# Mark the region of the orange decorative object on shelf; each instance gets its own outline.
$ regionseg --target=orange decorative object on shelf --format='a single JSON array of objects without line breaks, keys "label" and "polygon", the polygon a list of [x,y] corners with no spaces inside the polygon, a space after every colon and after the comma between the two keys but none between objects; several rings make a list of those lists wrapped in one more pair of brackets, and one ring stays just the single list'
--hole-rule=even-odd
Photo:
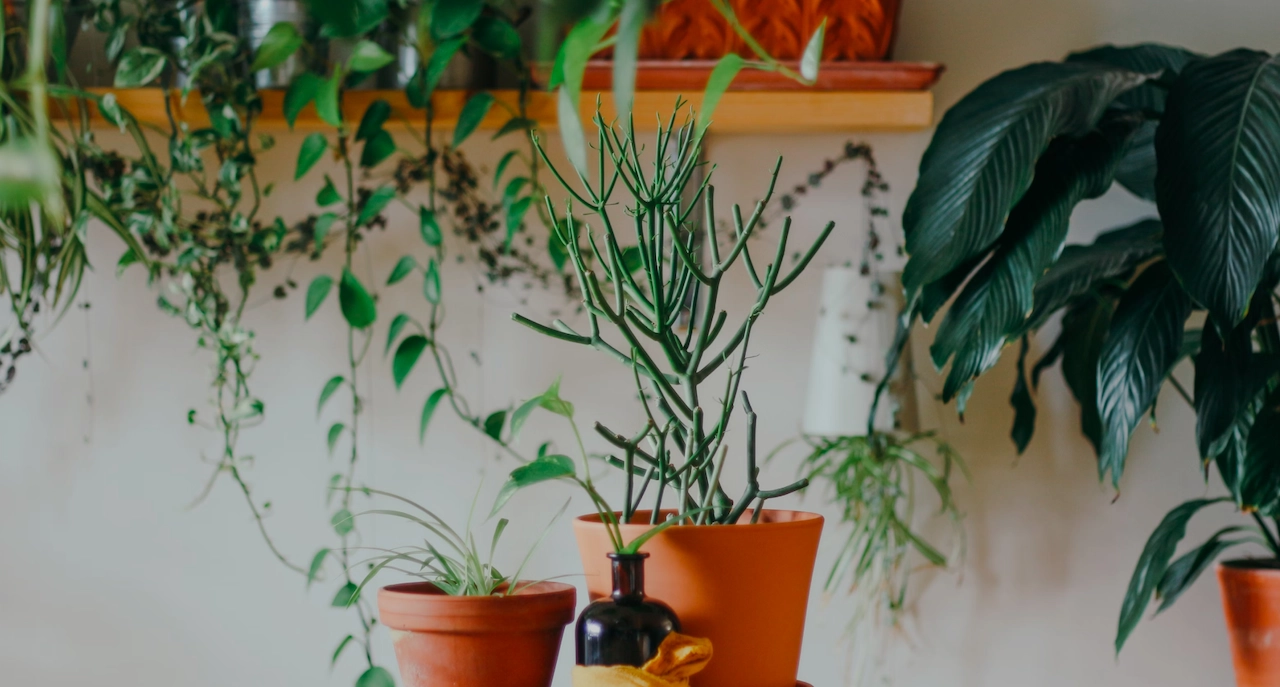
[{"label": "orange decorative object on shelf", "polygon": [[[886,60],[890,55],[897,24],[900,0],[728,0],[742,25],[772,57],[782,60],[798,60],[810,38],[824,19],[827,23],[822,61],[867,61]],[[639,51],[640,59],[663,60],[713,60],[733,51],[746,57],[755,56],[708,0],[671,0],[662,5],[655,18],[643,31]]]}]

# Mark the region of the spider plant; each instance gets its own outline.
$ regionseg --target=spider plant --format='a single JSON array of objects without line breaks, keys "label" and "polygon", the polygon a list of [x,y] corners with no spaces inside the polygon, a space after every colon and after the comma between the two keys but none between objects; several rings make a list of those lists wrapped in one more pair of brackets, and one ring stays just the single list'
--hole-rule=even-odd
[{"label": "spider plant", "polygon": [[504,517],[496,523],[486,552],[479,544],[471,528],[474,503],[465,528],[460,533],[431,510],[405,497],[381,490],[364,488],[357,490],[369,495],[392,499],[411,506],[413,511],[390,509],[373,509],[349,516],[353,518],[371,515],[399,518],[421,526],[425,530],[422,545],[409,545],[388,549],[372,547],[355,547],[360,550],[371,550],[379,553],[352,565],[351,569],[366,565],[371,566],[360,583],[351,587],[346,604],[356,603],[365,586],[384,570],[389,569],[429,582],[450,596],[476,596],[509,595],[518,591],[521,575],[533,553],[545,537],[551,526],[569,506],[566,502],[530,548],[512,575],[503,574],[492,561],[509,520]]}]

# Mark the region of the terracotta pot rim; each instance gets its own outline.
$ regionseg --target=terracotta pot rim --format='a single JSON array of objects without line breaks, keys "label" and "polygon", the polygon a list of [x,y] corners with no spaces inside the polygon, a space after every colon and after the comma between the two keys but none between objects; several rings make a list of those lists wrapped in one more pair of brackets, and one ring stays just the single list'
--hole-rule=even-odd
[{"label": "terracotta pot rim", "polygon": [[559,628],[573,620],[577,591],[574,586],[556,582],[535,582],[509,596],[447,596],[428,581],[387,586],[379,590],[377,599],[384,626],[398,630],[460,633],[515,632]]},{"label": "terracotta pot rim", "polygon": [[512,602],[522,602],[551,595],[563,595],[576,589],[573,585],[550,581],[518,582],[516,592],[510,595],[496,594],[485,596],[458,596],[446,594],[432,583],[423,581],[400,583],[384,586],[379,591],[379,596],[386,595],[389,599],[400,600],[430,600],[433,604],[476,605],[493,605]]},{"label": "terracotta pot rim", "polygon": [[[730,528],[739,531],[748,530],[792,528],[807,528],[824,521],[824,516],[813,512],[782,509],[764,509],[763,514],[787,514],[788,520],[752,523],[741,521]],[[598,525],[603,523],[599,513],[588,513],[574,518],[575,523],[582,523],[586,525]],[[702,531],[722,526],[696,525],[692,526],[677,526],[667,529],[664,534],[682,531],[698,530]],[[651,525],[647,522],[627,522],[624,527],[647,528]],[[636,510],[635,518],[652,513],[652,509]],[[747,509],[742,517],[748,520],[754,509]],[[663,509],[663,513],[675,513],[675,509]],[[615,517],[621,517],[621,512],[614,511]]]},{"label": "terracotta pot rim", "polygon": [[1242,558],[1222,561],[1218,563],[1218,569],[1225,571],[1230,571],[1236,573],[1245,573],[1280,577],[1280,559],[1268,558]]}]

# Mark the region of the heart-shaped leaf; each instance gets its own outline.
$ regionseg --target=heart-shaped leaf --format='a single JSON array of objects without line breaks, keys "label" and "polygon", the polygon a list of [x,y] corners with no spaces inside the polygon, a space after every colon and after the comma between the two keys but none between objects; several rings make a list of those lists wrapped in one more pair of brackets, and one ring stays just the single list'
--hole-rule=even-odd
[{"label": "heart-shaped leaf", "polygon": [[347,70],[354,73],[366,73],[376,71],[393,62],[395,58],[379,45],[372,41],[366,39],[358,42],[347,59],[346,66]]},{"label": "heart-shaped leaf", "polygon": [[382,212],[396,196],[396,188],[389,186],[382,186],[372,192],[361,209],[357,219],[357,225],[364,226],[370,222]]},{"label": "heart-shaped leaf", "polygon": [[258,46],[251,68],[254,71],[273,68],[283,63],[299,49],[304,42],[304,38],[293,23],[283,21],[273,24]]},{"label": "heart-shaped leaf", "polygon": [[378,133],[391,115],[391,105],[385,100],[380,98],[376,100],[367,107],[363,115],[355,136],[355,140],[366,140]]},{"label": "heart-shaped leaf", "polygon": [[323,156],[328,146],[328,139],[323,133],[316,132],[308,135],[300,146],[295,174],[295,180],[301,179]]},{"label": "heart-shaped leaf", "polygon": [[346,380],[343,376],[339,375],[333,377],[326,383],[321,392],[317,404],[317,415],[319,415],[330,398]]},{"label": "heart-shaped leaf", "polygon": [[1188,64],[1170,90],[1165,115],[1157,130],[1156,147],[1160,161],[1156,182],[1157,202],[1165,223],[1164,242],[1168,263],[1191,298],[1208,309],[1214,320],[1228,330],[1241,321],[1280,235],[1280,138],[1274,134],[1280,127],[1280,58],[1249,50],[1238,50]]},{"label": "heart-shaped leaf", "polygon": [[396,388],[399,389],[415,365],[428,344],[428,340],[423,336],[417,334],[406,337],[397,348],[392,364],[393,376]]},{"label": "heart-shaped leaf", "polygon": [[431,31],[436,39],[441,39],[455,36],[465,31],[472,26],[481,15],[485,4],[482,0],[436,0],[432,9],[431,24]]},{"label": "heart-shaped leaf", "polygon": [[417,265],[416,260],[410,256],[405,255],[399,260],[388,277],[387,286],[394,285],[410,274]]},{"label": "heart-shaped leaf", "polygon": [[367,169],[375,167],[395,153],[396,147],[392,134],[384,130],[379,130],[366,141],[361,153],[360,166]]},{"label": "heart-shaped leaf", "polygon": [[167,59],[164,54],[154,48],[144,47],[138,47],[130,50],[123,55],[117,67],[114,84],[117,88],[143,87],[159,77],[167,65]]},{"label": "heart-shaped leaf", "polygon": [[473,26],[472,37],[484,50],[502,59],[513,60],[520,58],[521,42],[520,36],[513,25],[505,17],[485,15],[479,18]]},{"label": "heart-shaped leaf", "polygon": [[439,225],[434,212],[425,206],[421,206],[419,211],[420,227],[420,234],[424,242],[429,246],[435,247],[440,245],[442,241],[442,237]]},{"label": "heart-shaped leaf", "polygon": [[1146,82],[1148,75],[1095,63],[1038,63],[1002,73],[979,86],[945,114],[921,162],[919,180],[902,217],[909,258],[902,281],[912,301],[925,285],[945,277],[955,269],[985,252],[1001,234],[1008,214],[1030,186],[1036,170],[1036,163],[1051,141],[1060,136],[1081,136],[1092,130],[1115,97]]},{"label": "heart-shaped leaf", "polygon": [[320,275],[313,279],[308,288],[305,300],[305,318],[309,319],[325,300],[331,289],[333,281],[328,275]]},{"label": "heart-shaped leaf", "polygon": [[1154,403],[1164,380],[1180,356],[1184,324],[1192,308],[1190,300],[1163,261],[1147,268],[1129,288],[1119,302],[1100,356],[1097,370],[1098,406],[1102,426],[1099,459],[1099,476],[1104,478],[1109,471],[1114,485],[1118,485],[1123,470],[1131,433]]},{"label": "heart-shaped leaf", "polygon": [[389,353],[392,346],[402,331],[413,319],[406,313],[399,313],[393,319],[389,327],[388,332],[386,345],[384,350],[384,354]]},{"label": "heart-shaped leaf", "polygon": [[373,298],[349,269],[344,268],[339,285],[339,301],[342,313],[349,325],[357,329],[364,329],[371,325],[376,319],[376,305]]},{"label": "heart-shaped leaf", "polygon": [[326,82],[322,77],[310,72],[305,72],[296,76],[285,93],[283,104],[283,116],[291,129],[294,125],[297,117],[303,108],[314,100],[320,88]]},{"label": "heart-shaped leaf", "polygon": [[419,443],[423,443],[425,439],[425,435],[436,408],[441,400],[449,391],[445,388],[441,388],[433,392],[426,400],[423,407],[420,419],[419,434]]}]

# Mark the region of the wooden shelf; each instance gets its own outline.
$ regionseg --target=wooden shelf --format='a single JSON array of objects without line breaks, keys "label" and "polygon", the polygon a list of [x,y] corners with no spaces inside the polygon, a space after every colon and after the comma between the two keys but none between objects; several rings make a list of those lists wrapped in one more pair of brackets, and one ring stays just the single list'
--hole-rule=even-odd
[{"label": "wooden shelf", "polygon": [[[736,91],[725,93],[717,108],[710,132],[722,134],[852,132],[856,131],[915,130],[926,128],[932,124],[933,100],[929,91]],[[119,103],[145,123],[166,125],[164,90],[152,88],[132,89],[93,89],[98,93],[114,92]],[[423,114],[410,108],[402,91],[353,90],[345,93],[344,116],[355,126],[368,103],[382,98],[392,106],[394,117],[419,121]],[[655,129],[657,114],[669,115],[679,93],[675,91],[637,91],[633,108],[637,129]],[[469,91],[437,91],[433,97],[437,129],[452,130]],[[555,94],[536,92],[530,97],[529,116],[546,129],[557,128]],[[184,104],[176,91],[172,93],[174,115],[193,126],[204,126],[209,121],[197,94],[191,94]],[[282,115],[283,91],[263,91],[264,111],[258,125],[267,130],[287,128]],[[510,117],[503,104],[515,106],[516,91],[493,91],[499,103],[494,106],[480,128],[497,129]],[[310,105],[296,118],[295,129],[303,130],[326,128]],[[589,122],[595,110],[596,93],[584,93],[580,104],[584,122]],[[615,110],[611,93],[600,93],[602,113],[610,120]],[[684,97],[697,106],[701,99],[700,93]],[[104,127],[110,126],[98,116],[97,120]]]}]

